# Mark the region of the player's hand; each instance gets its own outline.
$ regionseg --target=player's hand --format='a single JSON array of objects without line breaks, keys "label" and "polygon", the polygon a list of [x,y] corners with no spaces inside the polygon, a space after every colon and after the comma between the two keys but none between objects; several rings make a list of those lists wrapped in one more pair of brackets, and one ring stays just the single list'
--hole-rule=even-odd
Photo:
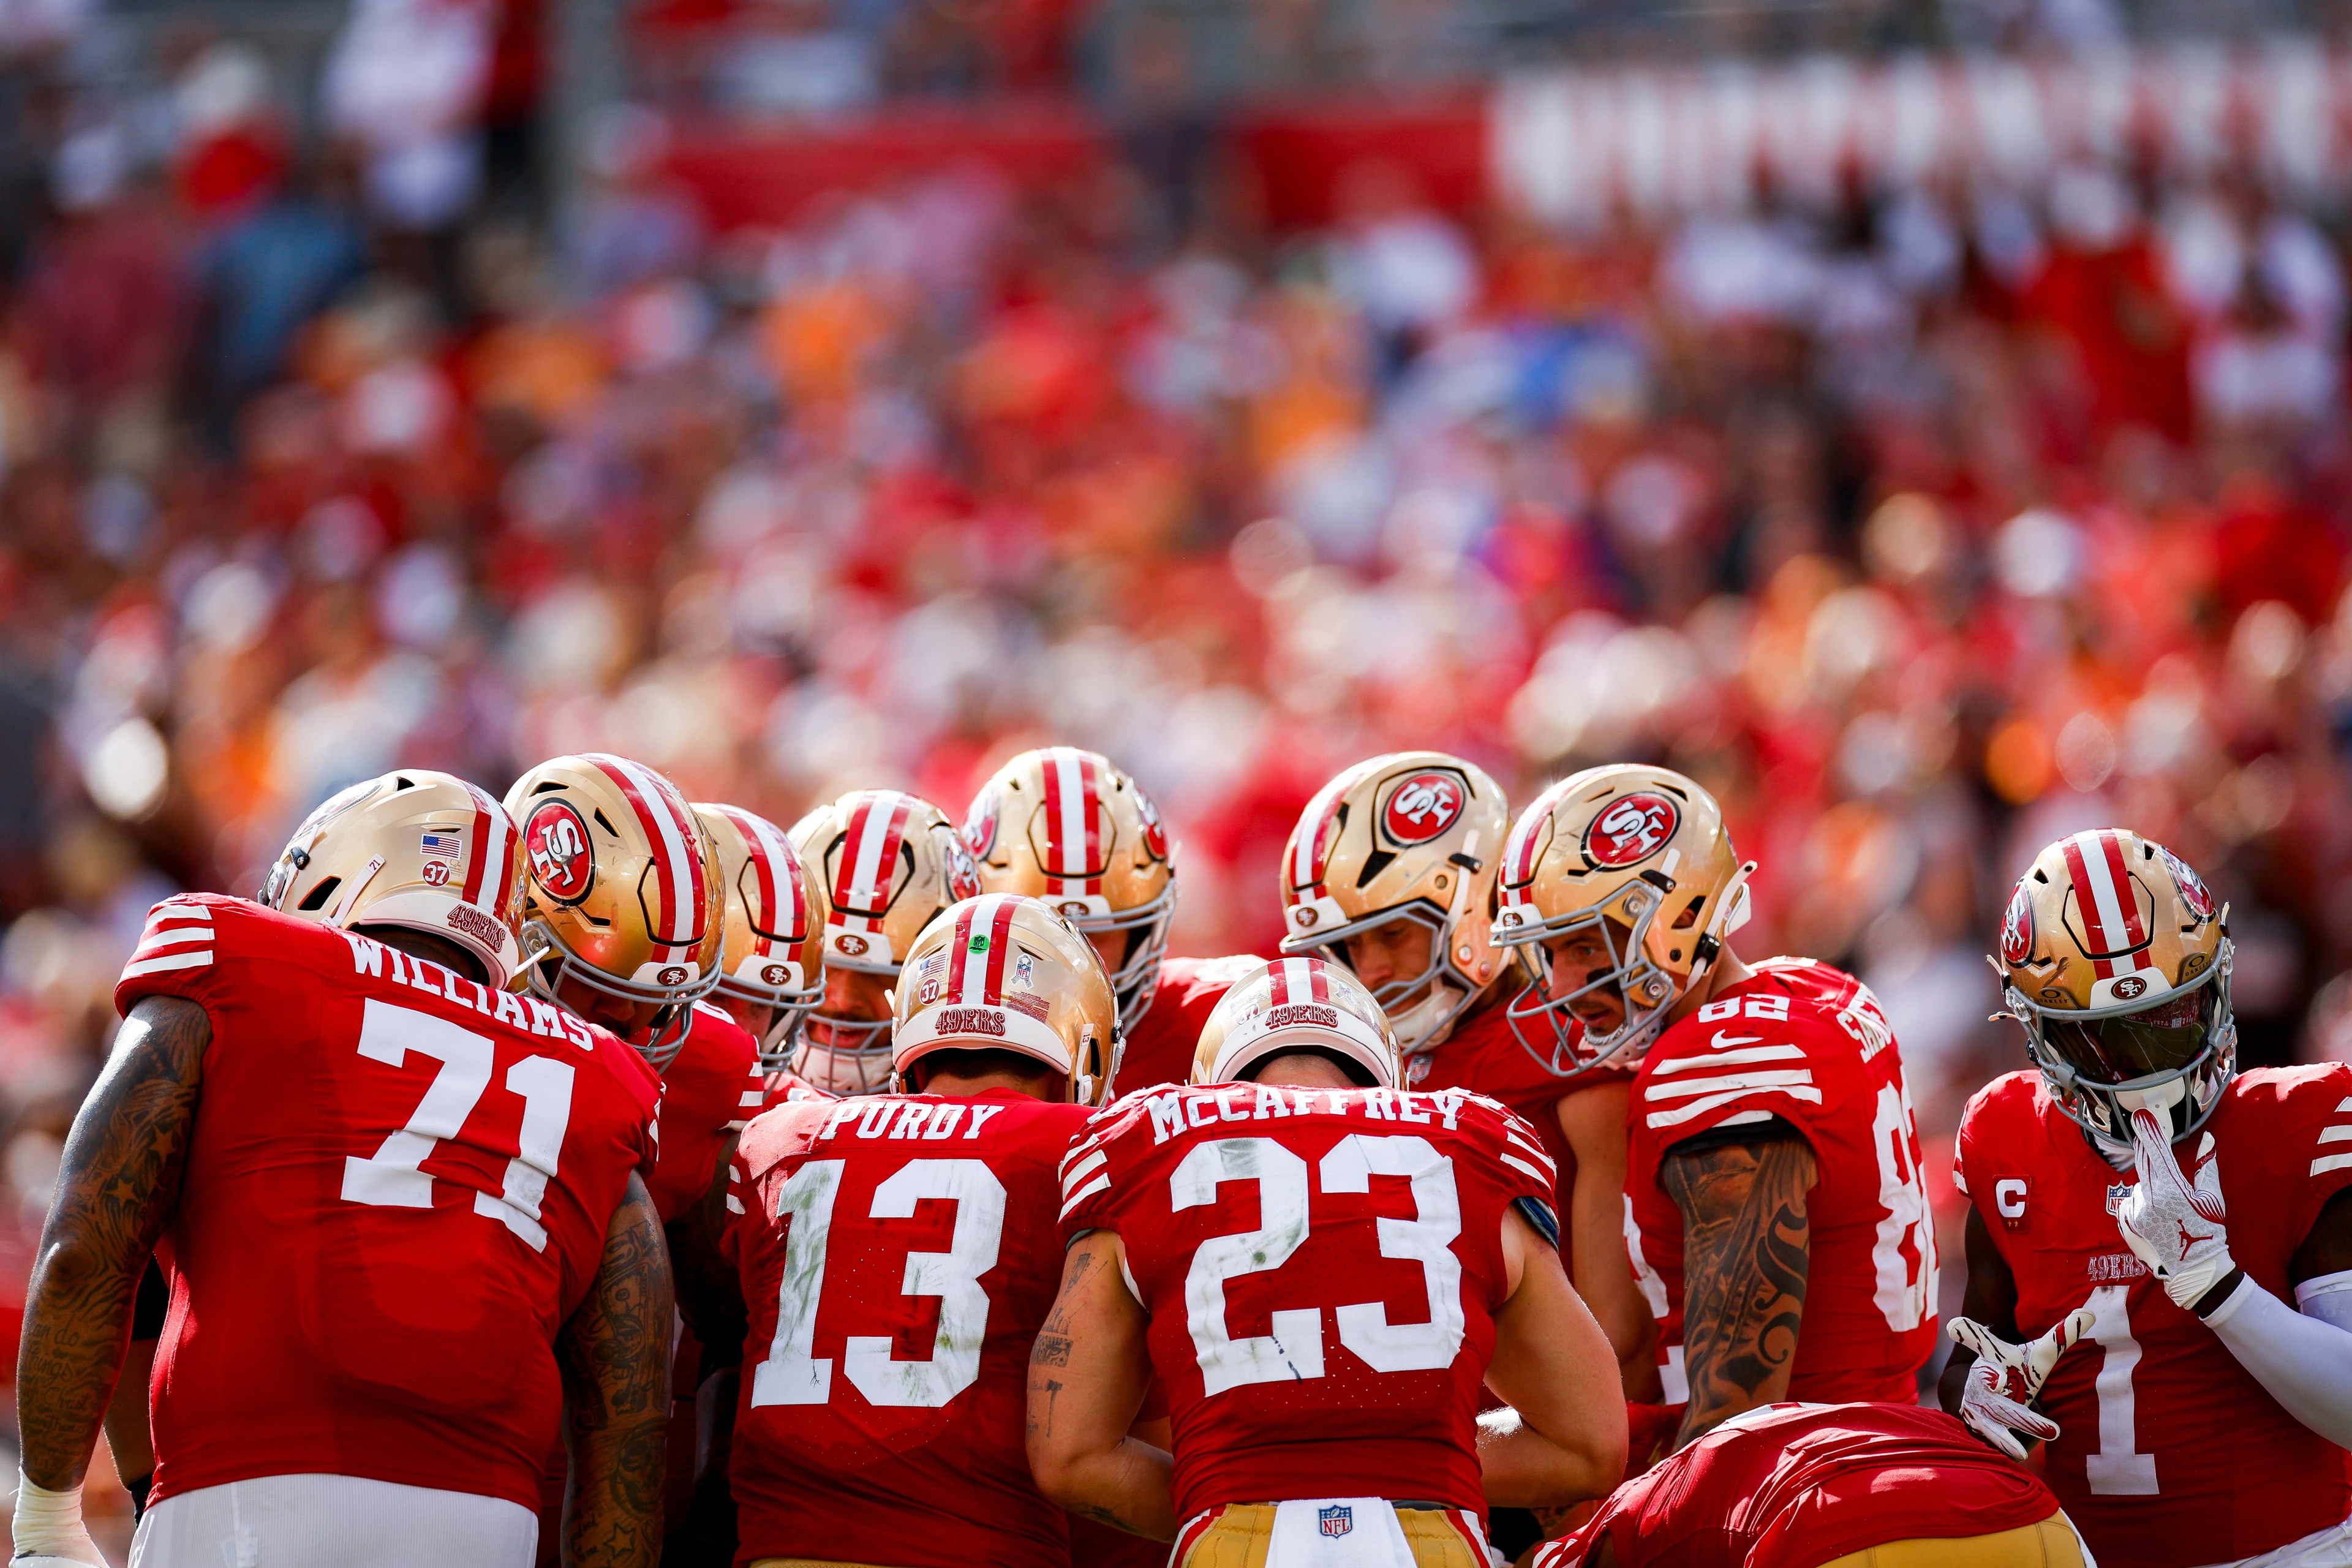
[{"label": "player's hand", "polygon": [[2135,1163],[2140,1180],[2125,1196],[2117,1212],[2118,1231],[2130,1249],[2149,1267],[2176,1304],[2189,1310],[2237,1268],[2228,1247],[2225,1209],[2211,1133],[2205,1133],[2198,1152],[2198,1173],[2193,1182],[2181,1172],[2161,1123],[2147,1110],[2133,1112]]},{"label": "player's hand", "polygon": [[2007,1342],[1970,1319],[1956,1316],[1948,1326],[1953,1340],[1977,1357],[1969,1370],[1958,1416],[1973,1433],[1993,1448],[2021,1461],[2027,1456],[2018,1433],[2043,1442],[2053,1440],[2061,1430],[2055,1423],[2029,1408],[2063,1352],[2089,1332],[2095,1315],[2087,1307],[2078,1308],[2038,1338],[2022,1346]]},{"label": "player's hand", "polygon": [[56,1492],[37,1486],[20,1473],[12,1522],[13,1555],[7,1568],[107,1568],[107,1563],[86,1529],[82,1516],[80,1486]]}]

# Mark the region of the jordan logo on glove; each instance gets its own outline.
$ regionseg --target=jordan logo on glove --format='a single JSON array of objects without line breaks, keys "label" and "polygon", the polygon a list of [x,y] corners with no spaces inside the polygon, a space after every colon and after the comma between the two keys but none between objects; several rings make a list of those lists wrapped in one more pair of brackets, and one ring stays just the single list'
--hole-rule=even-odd
[{"label": "jordan logo on glove", "polygon": [[[2132,1113],[2137,1185],[2125,1192],[2115,1210],[2118,1230],[2126,1246],[2157,1275],[2171,1300],[2189,1310],[2237,1268],[2229,1249],[2225,1224],[2227,1216],[2212,1133],[2205,1132],[2198,1149],[2194,1181],[2181,1172],[2162,1123],[2153,1113],[2142,1109]],[[2177,1240],[2177,1252],[2158,1241],[2168,1230]],[[2194,1231],[2187,1222],[2193,1215],[2209,1228]]]}]

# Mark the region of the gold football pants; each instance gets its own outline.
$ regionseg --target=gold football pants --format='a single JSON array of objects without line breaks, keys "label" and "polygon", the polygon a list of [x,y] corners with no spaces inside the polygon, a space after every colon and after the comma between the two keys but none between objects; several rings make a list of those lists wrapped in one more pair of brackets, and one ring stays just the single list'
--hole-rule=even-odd
[{"label": "gold football pants", "polygon": [[1878,1545],[1834,1559],[1821,1568],[2084,1568],[2084,1559],[2077,1539],[2062,1515],[2053,1515],[2034,1524],[1991,1534],[1958,1538],[1916,1538]]},{"label": "gold football pants", "polygon": [[[1177,1568],[1265,1568],[1276,1511],[1274,1504],[1228,1504],[1192,1541]],[[1465,1535],[1454,1510],[1433,1509],[1399,1509],[1396,1513],[1417,1568],[1487,1568],[1486,1555]]]}]

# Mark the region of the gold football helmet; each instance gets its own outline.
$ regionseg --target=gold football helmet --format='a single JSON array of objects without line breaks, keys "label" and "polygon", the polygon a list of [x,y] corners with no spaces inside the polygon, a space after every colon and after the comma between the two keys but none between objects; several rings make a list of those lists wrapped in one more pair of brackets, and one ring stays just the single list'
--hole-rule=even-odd
[{"label": "gold football helmet", "polygon": [[770,1012],[769,1026],[760,1031],[761,1066],[771,1071],[785,1068],[803,1017],[823,998],[820,901],[814,882],[781,829],[765,818],[734,806],[698,802],[691,808],[715,851],[723,902],[722,975],[715,990],[723,997]]},{"label": "gold football helmet", "polygon": [[2044,848],[2014,889],[2000,928],[1999,953],[1990,959],[2003,982],[2006,1008],[2026,1032],[2029,1055],[2063,1110],[2100,1143],[2119,1151],[2132,1148],[2131,1113],[2147,1109],[2168,1122],[2174,1142],[2189,1134],[2209,1116],[2234,1072],[2237,1037],[2229,994],[2232,952],[2226,915],[2193,869],[2159,845],[2122,828],[2075,833]]},{"label": "gold football helmet", "polygon": [[[1662,1031],[1670,1009],[1708,969],[1749,913],[1747,882],[1755,864],[1739,860],[1715,800],[1690,778],[1664,768],[1621,764],[1585,770],[1549,787],[1516,823],[1502,854],[1496,941],[1528,953],[1537,979],[1511,1003],[1508,1016],[1522,1043],[1555,1071],[1569,1076],[1618,1058],[1635,1062]],[[1563,995],[1552,996],[1549,943],[1586,928],[1599,931],[1617,961]],[[1624,1022],[1603,1036],[1586,1033],[1568,1009],[1577,998],[1612,985],[1624,1003]]]},{"label": "gold football helmet", "polygon": [[531,992],[558,1004],[567,981],[620,1003],[656,1008],[639,1048],[659,1071],[667,1068],[683,1041],[693,1002],[709,994],[721,978],[722,917],[718,868],[692,811],[675,784],[646,765],[604,752],[550,759],[524,773],[508,793],[507,808],[521,825],[525,867],[522,932],[533,951],[525,964]]},{"label": "gold football helmet", "polygon": [[962,831],[986,891],[1024,894],[1045,901],[1083,933],[1131,931],[1123,957],[1109,977],[1119,1003],[1122,1027],[1130,1029],[1152,1004],[1177,895],[1171,846],[1156,807],[1136,783],[1101,754],[1065,746],[1023,752],[1000,768],[971,801]]},{"label": "gold football helmet", "polygon": [[949,1049],[1004,1049],[1036,1058],[1065,1076],[1071,1101],[1097,1106],[1108,1099],[1118,1051],[1117,1008],[1109,980],[1094,949],[1071,923],[1040,900],[1011,894],[989,894],[959,901],[934,919],[912,943],[894,998],[892,1060],[899,1082],[912,1090],[912,1065],[933,1052]]},{"label": "gold football helmet", "polygon": [[1397,1088],[1402,1080],[1402,1058],[1396,1037],[1373,994],[1345,967],[1316,957],[1287,957],[1263,965],[1226,991],[1204,1026],[1195,1055],[1192,1081],[1199,1085],[1244,1080],[1266,1059],[1290,1052],[1309,1051],[1333,1057],[1366,1087]]},{"label": "gold football helmet", "polygon": [[[790,842],[817,887],[823,929],[822,961],[827,972],[875,976],[885,986],[895,984],[916,939],[944,909],[981,892],[976,868],[962,840],[940,808],[901,791],[855,791],[806,815],[790,832]],[[838,1094],[883,1092],[892,1080],[891,1010],[879,1003],[879,988],[871,1017],[853,1017],[838,1012],[831,994],[804,1017],[791,1068],[818,1087]]]},{"label": "gold football helmet", "polygon": [[516,925],[521,841],[508,810],[478,787],[446,773],[404,768],[350,787],[320,805],[298,827],[268,874],[257,901],[281,912],[339,926],[391,925],[419,931],[453,941],[482,963],[488,984],[505,990],[520,964]]},{"label": "gold football helmet", "polygon": [[1462,759],[1433,752],[1406,752],[1377,757],[1349,768],[1324,786],[1301,816],[1284,851],[1282,879],[1286,930],[1280,950],[1287,955],[1318,952],[1361,973],[1349,942],[1377,930],[1410,923],[1428,931],[1427,959],[1417,973],[1373,976],[1372,990],[1406,1052],[1441,1044],[1462,1014],[1497,979],[1505,960],[1491,938],[1496,864],[1510,819],[1501,790],[1483,770]]}]

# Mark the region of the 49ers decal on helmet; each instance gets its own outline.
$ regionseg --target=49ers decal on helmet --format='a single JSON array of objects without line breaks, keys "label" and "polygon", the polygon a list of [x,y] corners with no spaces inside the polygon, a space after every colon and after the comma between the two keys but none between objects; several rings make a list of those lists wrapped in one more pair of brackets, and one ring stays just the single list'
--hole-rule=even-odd
[{"label": "49ers decal on helmet", "polygon": [[1143,842],[1152,859],[1164,861],[1170,858],[1169,844],[1163,822],[1153,801],[1139,786],[1131,786],[1139,817],[1143,826]]},{"label": "49ers decal on helmet", "polygon": [[561,903],[574,904],[586,896],[593,883],[594,867],[586,825],[573,806],[562,800],[546,801],[534,810],[525,827],[525,848],[533,877],[547,896]]},{"label": "49ers decal on helmet", "polygon": [[2216,904],[2210,890],[2192,868],[2168,849],[2158,847],[2187,906],[2201,921],[2211,918],[2216,913]]},{"label": "49ers decal on helmet", "polygon": [[1633,793],[1615,802],[1596,816],[1587,829],[1583,847],[1587,859],[1595,866],[1613,869],[1633,865],[1661,850],[1680,826],[1680,809],[1673,800],[1659,793]]},{"label": "49ers decal on helmet", "polygon": [[1465,804],[1465,792],[1459,777],[1445,772],[1423,772],[1411,775],[1394,787],[1381,816],[1384,836],[1400,846],[1418,845],[1434,839],[1453,826],[1461,816]]},{"label": "49ers decal on helmet", "polygon": [[950,834],[947,838],[946,857],[950,896],[954,902],[978,896],[982,892],[977,865],[961,838]]},{"label": "49ers decal on helmet", "polygon": [[961,830],[961,841],[975,859],[985,861],[994,847],[1001,815],[997,791],[992,785],[983,789],[974,799]]},{"label": "49ers decal on helmet", "polygon": [[2021,879],[2014,890],[2003,918],[2000,937],[2000,959],[2005,965],[2013,968],[2023,963],[2031,955],[2033,941],[2033,919],[2029,889]]}]

